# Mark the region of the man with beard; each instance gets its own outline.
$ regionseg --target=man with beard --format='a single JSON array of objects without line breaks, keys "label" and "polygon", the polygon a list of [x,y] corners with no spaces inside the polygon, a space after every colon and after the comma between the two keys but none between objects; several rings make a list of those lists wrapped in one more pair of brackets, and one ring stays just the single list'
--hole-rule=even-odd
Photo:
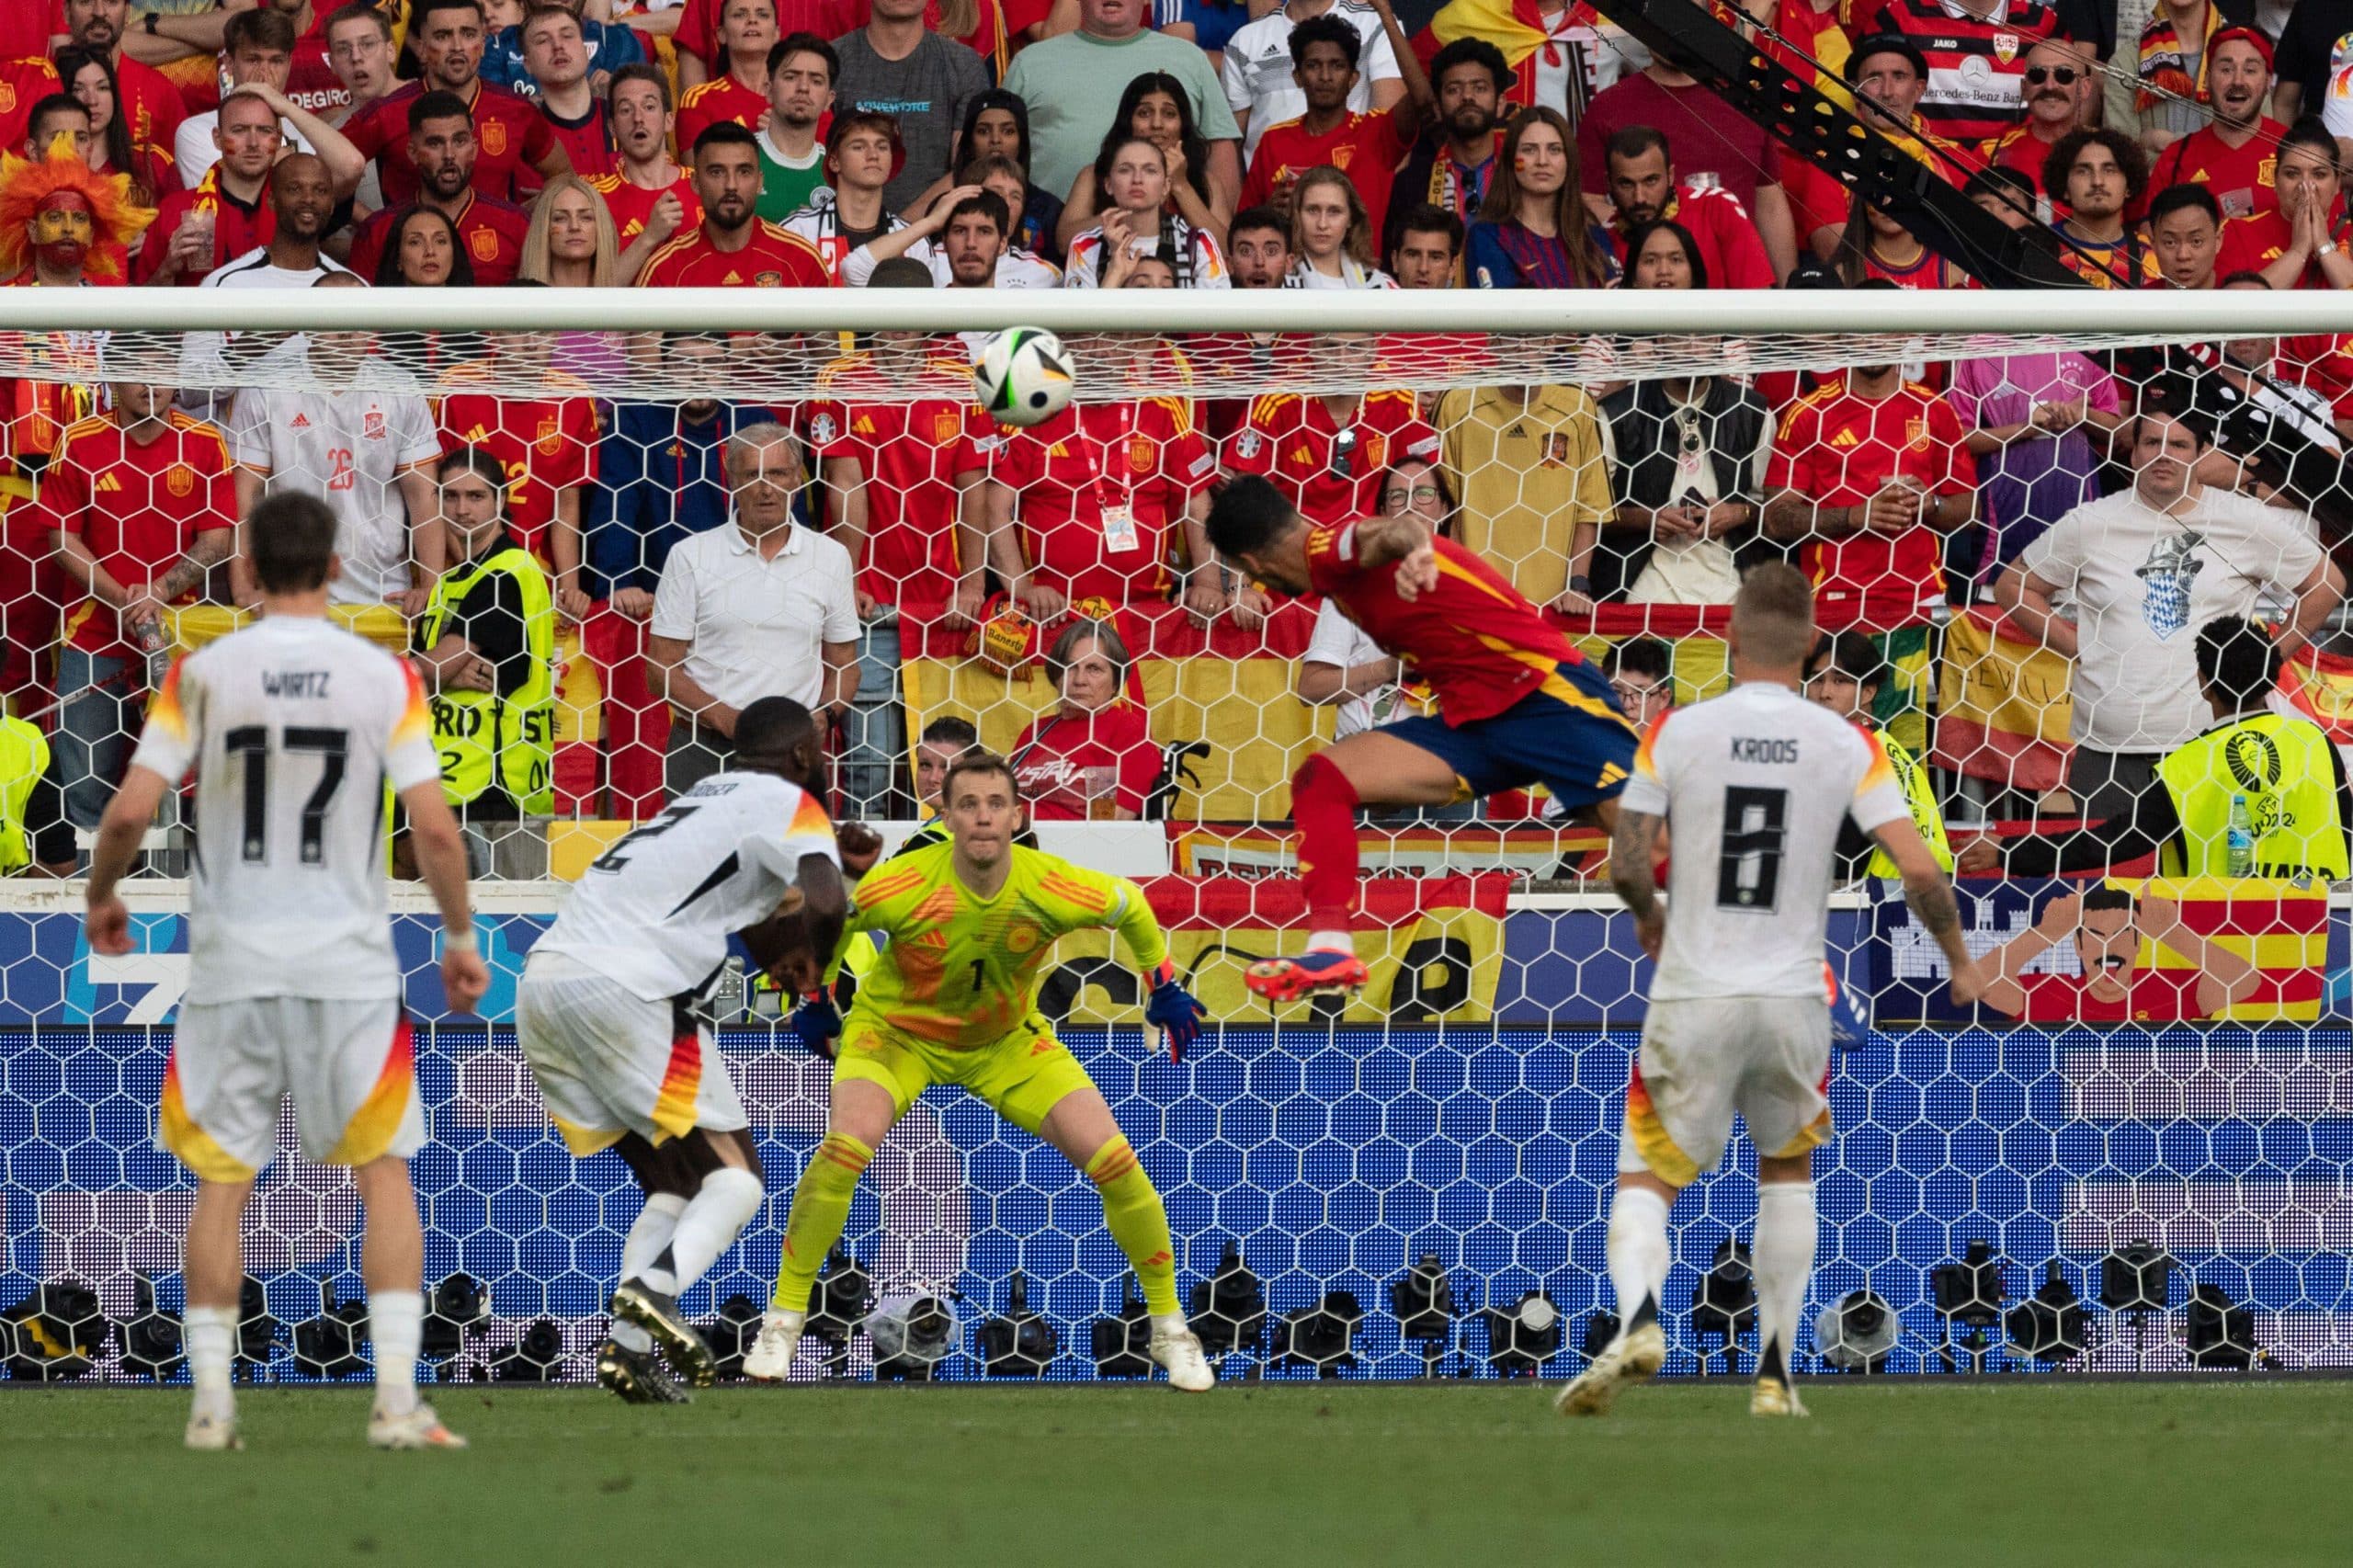
[{"label": "man with beard", "polygon": [[756,215],[768,222],[781,222],[808,204],[816,190],[824,185],[825,145],[817,138],[817,129],[833,108],[839,60],[832,46],[813,33],[800,32],[781,40],[770,52],[767,70],[768,110],[757,137],[764,184]]},{"label": "man with beard", "polygon": [[232,90],[216,115],[207,117],[216,159],[195,187],[165,196],[156,221],[149,226],[133,269],[134,280],[194,286],[224,263],[268,243],[274,234],[274,211],[263,200],[271,173],[287,146],[281,116],[317,151],[323,169],[332,158],[341,167],[328,169],[335,195],[347,194],[365,165],[348,142],[318,119],[295,107],[275,87],[253,82]]},{"label": "man with beard", "polygon": [[1499,49],[1483,40],[1465,37],[1445,45],[1431,60],[1427,73],[1436,98],[1436,122],[1409,153],[1391,186],[1386,209],[1392,217],[1381,237],[1384,254],[1395,248],[1394,216],[1426,203],[1448,210],[1468,223],[1482,204],[1502,141],[1497,105],[1515,78]]},{"label": "man with beard", "polygon": [[[2167,1021],[2211,1017],[2255,992],[2261,977],[2250,960],[2188,929],[2177,903],[2154,897],[2136,898],[2125,889],[2101,886],[2080,894],[2065,892],[2046,902],[2032,928],[1996,949],[1984,963],[1989,978],[1980,1001],[1991,1009],[2025,1022]],[[2074,943],[2080,973],[2026,973],[2029,961],[2063,942]],[[2140,967],[2143,938],[2189,961],[2188,968]]]},{"label": "man with beard", "polygon": [[648,257],[682,230],[699,224],[702,214],[690,174],[670,158],[670,139],[675,119],[667,76],[654,65],[633,65],[616,73],[606,92],[607,119],[616,153],[617,171],[589,182],[607,201],[622,251],[616,276],[634,278]]},{"label": "man with beard", "polygon": [[831,287],[835,281],[824,261],[807,241],[755,215],[761,178],[756,136],[741,126],[725,120],[707,127],[691,148],[694,187],[703,210],[702,222],[693,232],[671,240],[648,258],[637,280],[641,287]]},{"label": "man with beard", "polygon": [[1697,242],[1710,288],[1766,289],[1775,286],[1774,271],[1749,211],[1721,187],[1693,187],[1678,181],[1666,136],[1650,126],[1632,126],[1617,132],[1607,144],[1608,197],[1614,212],[1607,227],[1622,267],[1633,259],[1625,255],[1624,235],[1638,225],[1664,218],[1680,223]]},{"label": "man with beard", "polygon": [[504,201],[515,199],[518,176],[527,167],[548,178],[571,170],[568,155],[533,103],[482,82],[479,72],[485,36],[481,0],[415,0],[407,39],[423,74],[367,110],[356,112],[344,130],[364,156],[378,161],[383,195],[389,204],[416,200],[422,177],[412,153],[412,107],[426,95],[452,95],[472,120],[472,140],[480,151],[470,174],[483,194]]},{"label": "man with beard", "polygon": [[1237,214],[1229,229],[1228,258],[1235,289],[1266,290],[1283,288],[1293,266],[1288,229],[1281,214],[1271,208],[1255,206]]},{"label": "man with beard", "polygon": [[435,91],[409,99],[406,158],[418,184],[413,202],[380,210],[358,227],[349,252],[349,266],[364,278],[374,278],[388,238],[406,213],[417,207],[433,207],[450,220],[472,267],[476,287],[502,287],[516,278],[530,218],[520,207],[481,194],[474,180],[481,154],[474,119],[457,95]]},{"label": "man with beard", "polygon": [[2069,211],[2054,229],[2067,242],[2059,254],[2062,263],[2097,289],[2135,288],[2160,276],[2147,241],[2129,229],[2123,214],[2142,199],[2146,184],[2146,165],[2137,144],[2121,131],[2102,129],[2072,131],[2059,142],[2045,163],[2045,189]]},{"label": "man with beard", "polygon": [[[893,256],[908,256],[926,267],[936,287],[985,289],[1059,288],[1059,272],[1050,264],[1008,244],[1011,212],[1001,194],[974,184],[952,188],[936,200],[924,219],[858,246],[843,262],[842,280],[848,287],[868,287],[880,265]],[[986,333],[964,335],[974,346]]]},{"label": "man with beard", "polygon": [[1983,157],[1990,166],[2015,169],[2033,181],[2038,195],[2050,194],[2043,187],[2043,167],[2052,151],[2067,133],[2090,125],[2099,75],[2085,49],[2070,40],[2053,38],[2039,41],[2028,51],[2022,87],[2026,99],[2026,119],[1984,145]]},{"label": "man with beard", "polygon": [[156,68],[124,54],[122,48],[130,0],[64,0],[63,10],[71,43],[107,58],[116,74],[119,100],[117,110],[125,119],[133,147],[144,144],[168,149],[187,114],[178,88]]},{"label": "man with beard", "polygon": [[2210,39],[2207,51],[2207,89],[2213,113],[2212,123],[2175,142],[2158,157],[2153,175],[2152,189],[2189,182],[2209,188],[2222,207],[2226,222],[2274,211],[2280,206],[2272,167],[2289,128],[2264,115],[2263,106],[2272,85],[2272,45],[2259,30],[2244,27],[2221,29]]}]

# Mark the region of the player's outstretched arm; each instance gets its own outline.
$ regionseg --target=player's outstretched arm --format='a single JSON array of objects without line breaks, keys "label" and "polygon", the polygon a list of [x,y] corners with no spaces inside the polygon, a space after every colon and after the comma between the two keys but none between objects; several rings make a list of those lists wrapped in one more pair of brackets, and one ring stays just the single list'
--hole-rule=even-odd
[{"label": "player's outstretched arm", "polygon": [[451,1011],[472,1012],[488,987],[489,975],[472,925],[464,845],[438,777],[401,791],[398,798],[408,821],[415,860],[443,922],[442,981]]},{"label": "player's outstretched arm", "polygon": [[1871,832],[1899,870],[1906,902],[1914,915],[1938,942],[1949,963],[1953,999],[1963,1006],[1975,1002],[1985,990],[1984,976],[1968,950],[1961,928],[1959,907],[1953,887],[1908,815],[1884,823]]},{"label": "player's outstretched arm", "polygon": [[1365,569],[1372,569],[1395,562],[1397,568],[1397,587],[1400,597],[1409,602],[1436,585],[1438,573],[1432,530],[1425,520],[1410,515],[1363,518],[1355,523],[1358,559]]},{"label": "player's outstretched arm", "polygon": [[1065,874],[1075,873],[1077,879],[1100,887],[1108,896],[1101,915],[1085,923],[1113,927],[1151,989],[1144,1010],[1147,1023],[1164,1032],[1172,1062],[1178,1062],[1201,1039],[1206,1010],[1177,979],[1165,935],[1141,887],[1129,880],[1074,867]]},{"label": "player's outstretched arm", "polygon": [[1634,916],[1640,940],[1646,954],[1654,960],[1658,958],[1664,931],[1664,912],[1656,894],[1655,846],[1665,821],[1662,816],[1627,810],[1621,801],[1613,829],[1609,859],[1609,875],[1612,890]]},{"label": "player's outstretched arm", "polygon": [[134,861],[146,831],[172,783],[150,768],[134,764],[128,768],[123,781],[105,812],[94,841],[86,892],[85,930],[93,951],[118,957],[131,951],[127,909],[116,890]]}]

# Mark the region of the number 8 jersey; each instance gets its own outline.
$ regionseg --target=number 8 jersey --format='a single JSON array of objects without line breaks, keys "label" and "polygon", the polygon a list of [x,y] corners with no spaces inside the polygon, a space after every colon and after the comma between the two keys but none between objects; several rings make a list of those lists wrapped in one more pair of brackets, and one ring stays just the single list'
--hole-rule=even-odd
[{"label": "number 8 jersey", "polygon": [[265,619],[178,660],[153,699],[133,762],[176,785],[194,767],[196,848],[190,903],[188,1003],[210,1003],[264,997],[369,1000],[398,998],[400,977],[390,936],[382,845],[383,782],[401,791],[439,778],[426,700],[410,666],[377,646],[319,618],[282,617]]},{"label": "number 8 jersey", "polygon": [[1865,833],[1909,814],[1901,788],[1881,747],[1870,734],[1779,684],[1750,681],[1718,698],[1668,712],[1654,722],[1637,750],[1634,772],[1619,801],[1620,810],[1666,818],[1670,856],[1665,939],[1649,997],[1654,1001],[1733,997],[1818,997],[1822,995],[1827,908],[1839,828],[1848,814]]}]

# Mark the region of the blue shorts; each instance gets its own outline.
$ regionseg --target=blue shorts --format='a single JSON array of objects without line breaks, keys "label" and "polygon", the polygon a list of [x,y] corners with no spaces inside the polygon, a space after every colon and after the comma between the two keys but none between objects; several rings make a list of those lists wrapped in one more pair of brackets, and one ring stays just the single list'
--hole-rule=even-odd
[{"label": "blue shorts", "polygon": [[1572,810],[1617,796],[1631,771],[1638,736],[1596,663],[1559,664],[1545,682],[1499,715],[1453,727],[1434,716],[1414,716],[1381,727],[1381,731],[1447,761],[1474,797],[1542,783],[1563,808]]}]

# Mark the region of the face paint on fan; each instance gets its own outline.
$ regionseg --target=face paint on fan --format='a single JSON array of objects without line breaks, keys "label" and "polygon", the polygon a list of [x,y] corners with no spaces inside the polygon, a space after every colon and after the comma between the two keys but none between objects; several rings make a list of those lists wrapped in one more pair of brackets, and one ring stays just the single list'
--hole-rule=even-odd
[{"label": "face paint on fan", "polygon": [[40,261],[53,272],[80,267],[95,240],[95,216],[88,200],[77,191],[60,190],[43,199],[26,227]]}]

